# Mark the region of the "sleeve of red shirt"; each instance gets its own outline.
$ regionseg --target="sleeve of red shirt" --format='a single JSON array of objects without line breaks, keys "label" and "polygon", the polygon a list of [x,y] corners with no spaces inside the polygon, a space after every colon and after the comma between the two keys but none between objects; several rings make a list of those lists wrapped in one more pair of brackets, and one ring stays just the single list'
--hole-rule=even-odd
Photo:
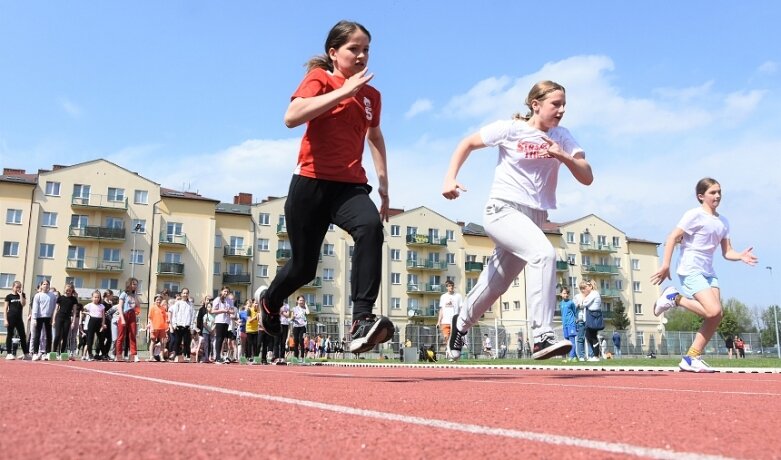
[{"label": "sleeve of red shirt", "polygon": [[317,68],[307,73],[307,74],[291,97],[291,101],[300,97],[312,97],[326,93],[326,79],[325,70]]}]

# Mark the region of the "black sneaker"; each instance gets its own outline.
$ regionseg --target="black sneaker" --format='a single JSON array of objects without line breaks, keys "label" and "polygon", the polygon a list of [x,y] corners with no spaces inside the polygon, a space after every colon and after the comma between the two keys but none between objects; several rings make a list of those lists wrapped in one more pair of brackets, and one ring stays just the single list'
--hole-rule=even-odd
[{"label": "black sneaker", "polygon": [[572,348],[572,344],[567,340],[556,340],[554,334],[548,334],[543,336],[541,341],[534,343],[532,358],[538,360],[548,359],[556,356],[567,355]]},{"label": "black sneaker", "polygon": [[462,350],[465,344],[465,338],[468,332],[460,332],[457,327],[457,323],[458,315],[454,315],[451,322],[451,330],[448,342],[448,346],[447,355],[449,360],[455,361],[460,359]]},{"label": "black sneaker", "polygon": [[349,351],[356,354],[370,351],[377,345],[385,342],[391,339],[395,331],[394,325],[388,318],[380,316],[371,315],[366,318],[359,320],[354,320],[352,326],[350,333],[352,339],[349,346]]},{"label": "black sneaker", "polygon": [[264,286],[260,286],[254,293],[254,297],[260,307],[261,317],[261,324],[266,333],[273,336],[278,336],[281,332],[281,326],[279,310],[274,311],[269,305],[266,296],[268,287]]}]

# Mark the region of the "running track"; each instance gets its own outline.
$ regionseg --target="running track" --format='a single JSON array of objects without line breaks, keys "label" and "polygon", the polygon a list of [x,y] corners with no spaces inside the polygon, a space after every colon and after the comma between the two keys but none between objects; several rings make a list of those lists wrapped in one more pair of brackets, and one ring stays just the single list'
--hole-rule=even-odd
[{"label": "running track", "polygon": [[3,406],[0,440],[0,457],[5,458],[250,458],[390,459],[441,458],[661,458],[676,459],[741,458],[781,458],[781,373],[723,373],[700,375],[666,371],[606,371],[562,369],[542,366],[527,368],[349,365],[299,366],[257,366],[145,363],[29,362],[4,360],[0,362],[1,401]]}]

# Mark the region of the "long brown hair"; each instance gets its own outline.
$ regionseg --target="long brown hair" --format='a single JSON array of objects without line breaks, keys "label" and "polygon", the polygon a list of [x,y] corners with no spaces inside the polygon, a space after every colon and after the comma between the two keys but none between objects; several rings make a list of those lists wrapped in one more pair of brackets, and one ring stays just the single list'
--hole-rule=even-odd
[{"label": "long brown hair", "polygon": [[533,114],[532,105],[534,101],[542,101],[551,93],[560,89],[563,93],[567,93],[564,87],[558,83],[548,80],[544,80],[536,83],[530,90],[525,101],[525,105],[529,108],[527,115],[523,116],[518,112],[512,115],[514,120],[529,120]]},{"label": "long brown hair", "polygon": [[695,189],[698,202],[703,204],[703,200],[699,198],[699,196],[705,194],[708,189],[712,186],[719,183],[718,181],[710,177],[706,177],[698,181]]}]

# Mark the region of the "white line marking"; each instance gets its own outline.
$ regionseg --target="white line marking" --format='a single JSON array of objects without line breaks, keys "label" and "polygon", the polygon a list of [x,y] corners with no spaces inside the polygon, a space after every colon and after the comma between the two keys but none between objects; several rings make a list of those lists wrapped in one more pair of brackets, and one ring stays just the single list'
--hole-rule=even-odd
[{"label": "white line marking", "polygon": [[350,415],[386,421],[392,421],[466,433],[531,441],[554,445],[579,447],[600,451],[655,459],[678,460],[724,460],[730,457],[689,452],[681,452],[622,443],[616,443],[565,436],[516,430],[448,421],[351,407],[249,392],[151,377],[87,368],[56,365],[68,369],[134,379],[166,385],[175,386],[241,397],[251,398],[327,411],[346,415]]},{"label": "white line marking", "polygon": [[[704,394],[702,393],[715,394],[736,395],[759,396],[781,396],[781,393],[763,392],[729,391],[708,390],[688,389],[661,388],[645,387],[617,386],[599,385],[600,389],[630,390],[643,391],[672,392],[691,393]],[[595,385],[583,385],[533,382],[524,382],[486,381],[481,381],[475,380],[476,383],[491,384],[521,385],[536,386],[546,386],[559,387],[576,388],[593,389]]]}]

